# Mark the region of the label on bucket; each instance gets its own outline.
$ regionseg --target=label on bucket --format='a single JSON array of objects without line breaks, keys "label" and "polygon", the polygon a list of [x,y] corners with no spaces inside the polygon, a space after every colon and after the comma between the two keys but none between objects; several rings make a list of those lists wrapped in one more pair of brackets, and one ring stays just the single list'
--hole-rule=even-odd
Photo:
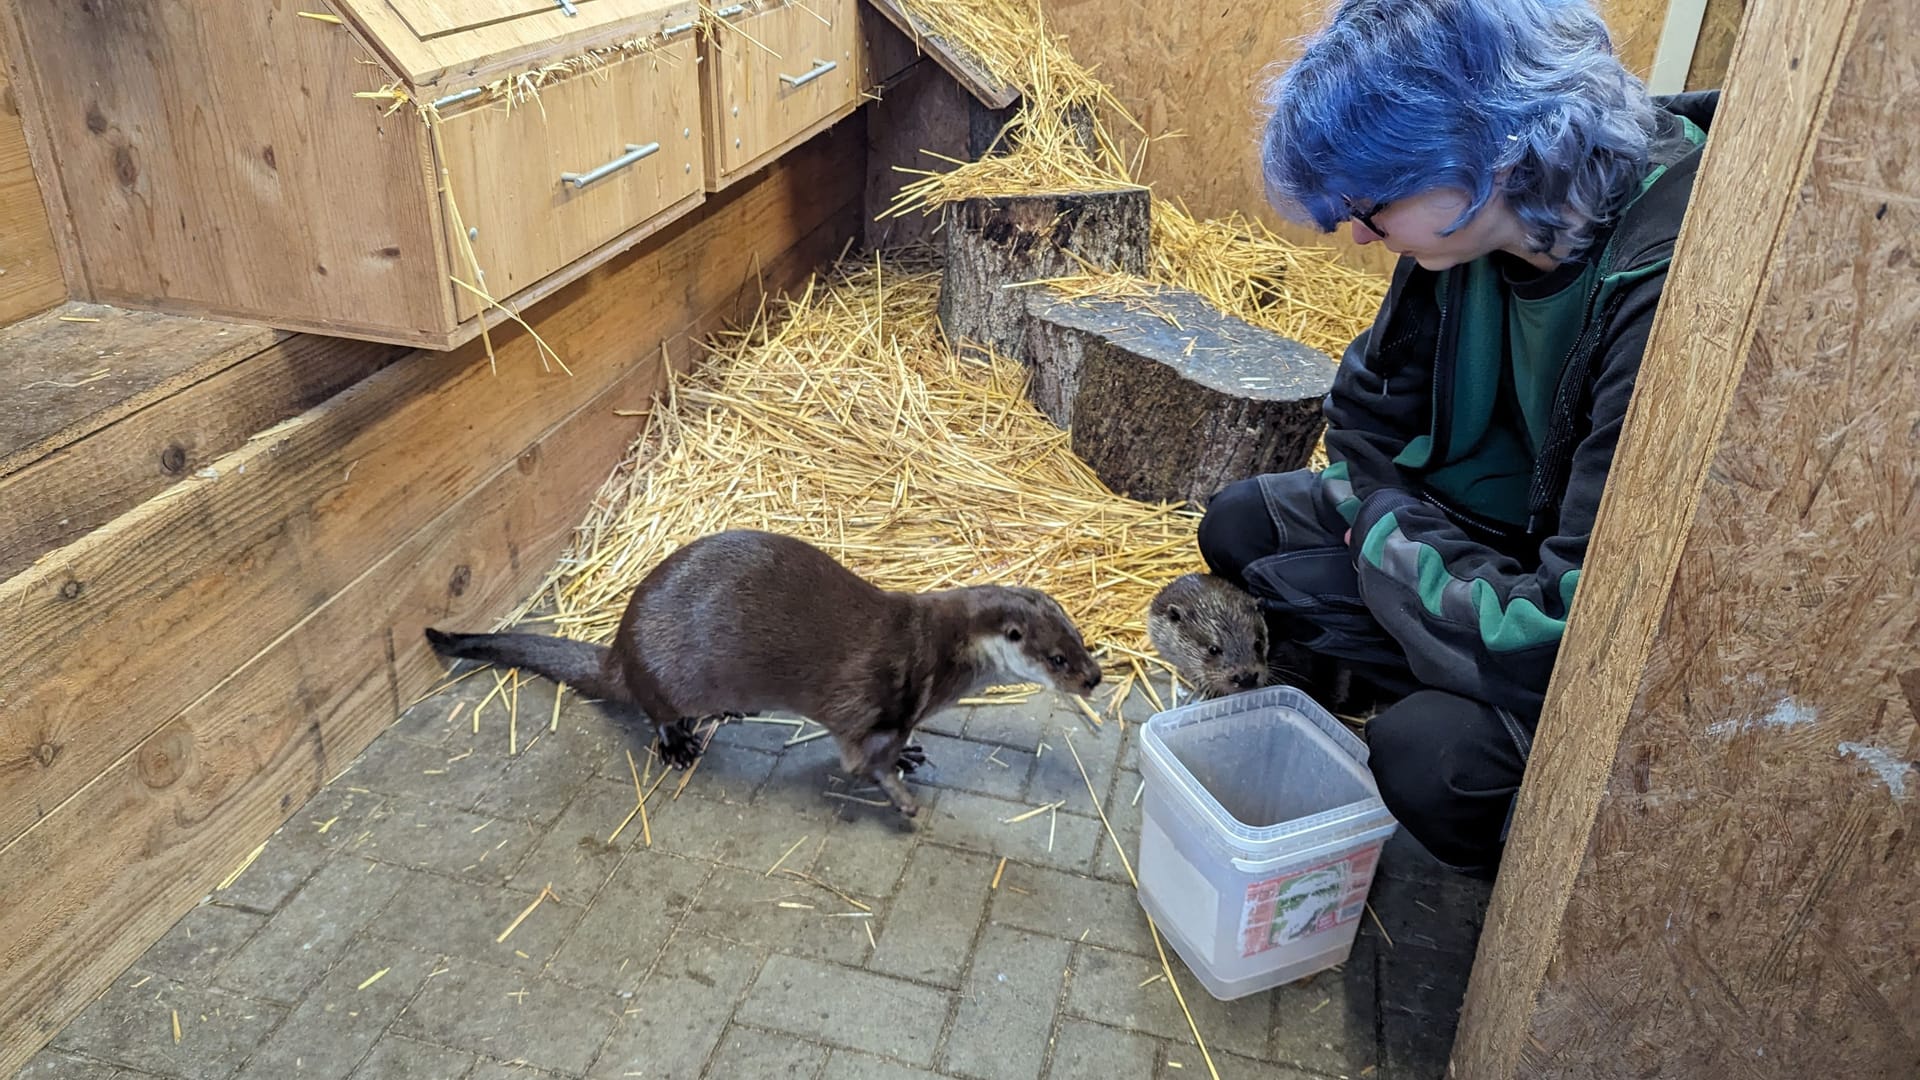
[{"label": "label on bucket", "polygon": [[1247,886],[1240,928],[1243,958],[1327,931],[1360,917],[1380,848],[1374,845],[1335,858],[1296,869]]}]

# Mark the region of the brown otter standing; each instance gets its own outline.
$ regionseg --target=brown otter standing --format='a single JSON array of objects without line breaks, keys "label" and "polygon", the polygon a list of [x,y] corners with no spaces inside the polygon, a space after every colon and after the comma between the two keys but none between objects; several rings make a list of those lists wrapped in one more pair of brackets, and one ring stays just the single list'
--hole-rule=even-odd
[{"label": "brown otter standing", "polygon": [[925,593],[882,591],[806,541],[773,533],[738,529],[702,537],[676,550],[652,569],[634,590],[611,647],[534,634],[450,634],[427,628],[427,640],[443,656],[484,660],[539,673],[607,703],[642,710],[658,735],[663,758],[678,769],[690,766],[701,752],[691,732],[694,720],[783,711],[812,719],[833,734],[848,773],[873,778],[902,813],[914,816],[919,808],[898,775],[926,762],[924,750],[908,741],[917,723],[968,694],[997,682],[1037,682],[1071,695],[1091,692],[1102,678],[1076,627],[1058,603],[1037,589],[975,585]]},{"label": "brown otter standing", "polygon": [[1191,573],[1180,576],[1159,591],[1148,607],[1148,635],[1157,651],[1202,698],[1222,697],[1268,684],[1268,626],[1254,597],[1226,580],[1210,574]]}]

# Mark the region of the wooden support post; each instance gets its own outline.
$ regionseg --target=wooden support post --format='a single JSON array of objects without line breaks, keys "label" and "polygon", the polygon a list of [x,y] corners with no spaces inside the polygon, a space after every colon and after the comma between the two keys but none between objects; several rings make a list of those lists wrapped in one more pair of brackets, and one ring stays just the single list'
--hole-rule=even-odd
[{"label": "wooden support post", "polygon": [[1460,1077],[1909,1078],[1920,1075],[1920,456],[1920,248],[1920,9],[1908,0],[1782,0],[1751,6],[1634,400],[1538,736],[1448,1074]]},{"label": "wooden support post", "polygon": [[1336,364],[1323,353],[1222,312],[1201,296],[1181,290],[1158,290],[1150,297],[1066,299],[1052,289],[1035,289],[1029,295],[1031,315],[1026,351],[1033,369],[1028,394],[1056,424],[1072,429],[1072,449],[1115,491],[1146,501],[1186,501],[1201,507],[1224,485],[1261,472],[1289,470],[1307,465],[1324,425],[1319,405],[1331,386]]},{"label": "wooden support post", "polygon": [[951,343],[988,346],[1006,357],[1024,359],[1028,316],[1026,289],[1013,287],[1097,269],[1145,274],[1150,241],[1150,197],[1146,188],[1125,188],[1106,191],[969,199],[944,206],[945,261],[938,310],[942,327]]}]

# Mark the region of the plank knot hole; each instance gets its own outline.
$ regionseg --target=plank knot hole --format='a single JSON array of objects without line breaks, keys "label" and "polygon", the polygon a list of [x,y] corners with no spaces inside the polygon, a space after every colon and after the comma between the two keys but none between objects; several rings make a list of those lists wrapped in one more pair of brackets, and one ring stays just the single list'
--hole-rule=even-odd
[{"label": "plank knot hole", "polygon": [[73,600],[81,596],[85,588],[83,583],[75,579],[70,579],[63,584],[60,589],[60,594],[64,599]]}]

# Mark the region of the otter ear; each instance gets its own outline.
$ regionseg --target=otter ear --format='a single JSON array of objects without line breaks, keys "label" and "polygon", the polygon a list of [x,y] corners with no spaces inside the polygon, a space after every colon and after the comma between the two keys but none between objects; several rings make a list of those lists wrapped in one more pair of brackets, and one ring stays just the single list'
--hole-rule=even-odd
[{"label": "otter ear", "polygon": [[1178,623],[1184,620],[1184,614],[1177,605],[1170,605],[1166,611],[1167,620],[1173,623]]}]

